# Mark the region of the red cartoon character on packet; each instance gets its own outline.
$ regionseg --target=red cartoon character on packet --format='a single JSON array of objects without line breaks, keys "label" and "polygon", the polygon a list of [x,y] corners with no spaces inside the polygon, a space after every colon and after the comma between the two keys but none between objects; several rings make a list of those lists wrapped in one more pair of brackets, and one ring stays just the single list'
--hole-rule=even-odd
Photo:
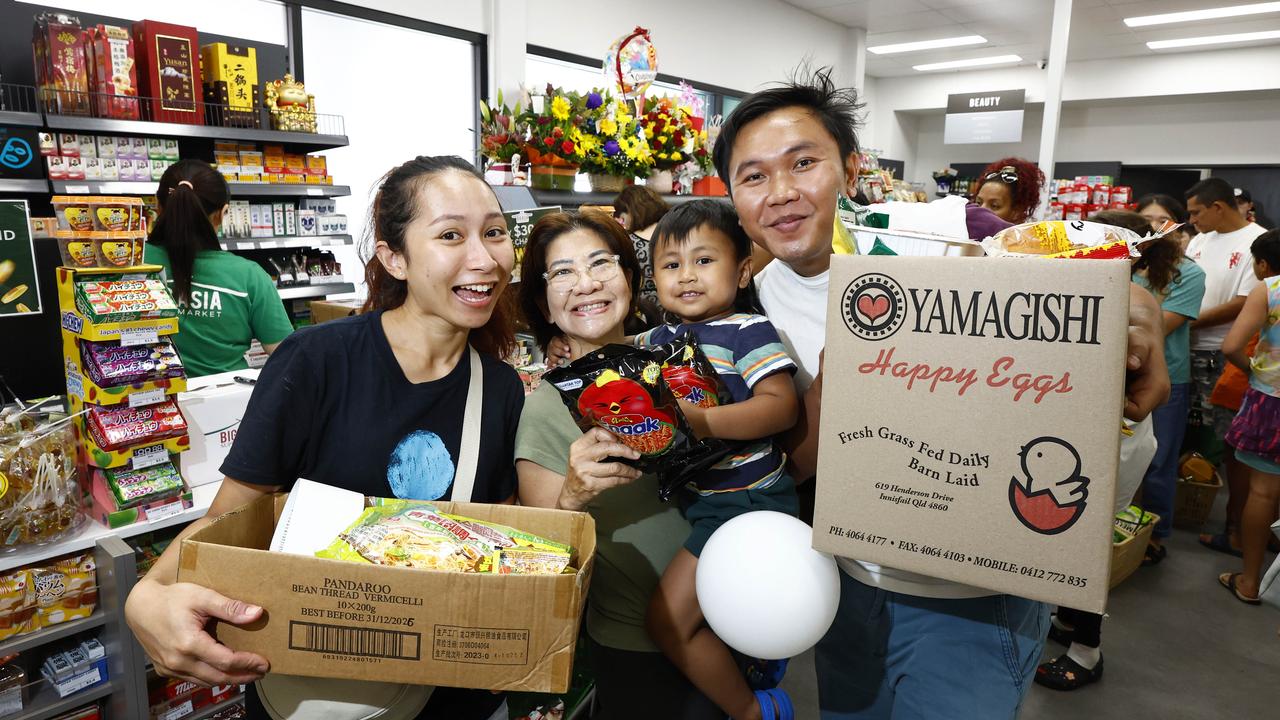
[{"label": "red cartoon character on packet", "polygon": [[665,344],[651,348],[655,355],[663,356],[661,375],[675,397],[703,408],[715,407],[729,402],[728,392],[711,363],[703,352],[695,336],[691,332]]},{"label": "red cartoon character on packet", "polygon": [[624,443],[646,456],[659,454],[668,450],[675,436],[675,420],[672,408],[655,408],[652,396],[637,382],[623,378],[616,371],[606,370],[598,375],[592,384],[583,389],[578,399],[578,412],[621,438]]}]

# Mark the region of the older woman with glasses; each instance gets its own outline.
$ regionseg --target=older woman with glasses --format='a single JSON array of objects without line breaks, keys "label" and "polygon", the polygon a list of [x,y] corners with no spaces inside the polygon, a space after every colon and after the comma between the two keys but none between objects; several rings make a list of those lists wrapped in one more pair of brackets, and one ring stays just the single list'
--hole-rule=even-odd
[{"label": "older woman with glasses", "polygon": [[[675,505],[659,502],[656,482],[617,460],[638,458],[636,452],[597,427],[584,434],[576,425],[555,388],[546,382],[527,398],[516,438],[516,467],[522,504],[589,512],[596,521],[597,553],[586,619],[601,718],[724,718],[654,646],[645,629],[646,610],[663,572],[691,530]],[[555,336],[565,337],[573,360],[606,344],[623,342],[644,275],[627,232],[609,215],[588,211],[579,214],[559,213],[542,218],[531,231],[522,263],[519,299],[529,325],[543,349]]]},{"label": "older woman with glasses", "polygon": [[1008,222],[1018,224],[1033,220],[1032,216],[1038,206],[1045,181],[1042,171],[1032,162],[1018,158],[1005,158],[988,165],[979,177],[979,184],[973,201]]}]

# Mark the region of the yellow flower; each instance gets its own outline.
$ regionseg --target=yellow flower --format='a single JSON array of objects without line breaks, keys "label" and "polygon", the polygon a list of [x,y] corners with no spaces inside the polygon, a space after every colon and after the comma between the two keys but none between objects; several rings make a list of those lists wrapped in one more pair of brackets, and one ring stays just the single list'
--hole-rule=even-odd
[{"label": "yellow flower", "polygon": [[669,158],[666,152],[661,152],[657,154],[657,158],[661,160],[665,160]]},{"label": "yellow flower", "polygon": [[556,96],[553,100],[551,106],[552,116],[561,121],[568,119],[571,108],[570,103],[562,96]]},{"label": "yellow flower", "polygon": [[667,135],[663,135],[656,138],[659,145],[665,145],[669,139]]},{"label": "yellow flower", "polygon": [[660,113],[658,117],[661,120],[665,122],[669,121],[670,119],[669,115],[665,113]]},{"label": "yellow flower", "polygon": [[652,127],[645,127],[644,133],[646,138],[651,139],[655,136]]},{"label": "yellow flower", "polygon": [[618,127],[616,122],[610,119],[606,118],[599,123],[599,130],[601,134],[608,136],[616,135]]},{"label": "yellow flower", "polygon": [[670,159],[677,162],[683,159],[681,153],[677,152],[673,152],[670,157]]}]

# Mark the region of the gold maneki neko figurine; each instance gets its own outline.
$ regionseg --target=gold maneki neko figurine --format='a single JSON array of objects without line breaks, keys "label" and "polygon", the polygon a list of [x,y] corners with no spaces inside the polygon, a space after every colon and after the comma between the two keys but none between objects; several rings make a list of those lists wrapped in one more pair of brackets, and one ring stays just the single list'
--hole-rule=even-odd
[{"label": "gold maneki neko figurine", "polygon": [[286,74],[283,79],[265,83],[266,104],[270,113],[272,127],[279,131],[317,133],[317,121],[314,96],[307,93],[304,84],[295,80],[291,74]]}]

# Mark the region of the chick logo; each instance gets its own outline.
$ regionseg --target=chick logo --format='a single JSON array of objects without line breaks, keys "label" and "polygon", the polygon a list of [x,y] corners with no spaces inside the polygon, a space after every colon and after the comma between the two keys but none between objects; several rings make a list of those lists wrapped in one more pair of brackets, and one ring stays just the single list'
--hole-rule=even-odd
[{"label": "chick logo", "polygon": [[1054,437],[1040,437],[1029,442],[1020,450],[1021,469],[1025,479],[1013,477],[1010,484],[1009,499],[1014,515],[1030,530],[1043,535],[1059,534],[1070,528],[1084,512],[1090,479],[1081,475],[1081,458],[1075,448],[1065,441]]},{"label": "chick logo", "polygon": [[856,336],[865,340],[878,341],[890,337],[901,327],[906,315],[905,297],[901,286],[890,277],[877,273],[869,273],[855,278],[845,290],[841,304],[842,315],[847,327]]}]

